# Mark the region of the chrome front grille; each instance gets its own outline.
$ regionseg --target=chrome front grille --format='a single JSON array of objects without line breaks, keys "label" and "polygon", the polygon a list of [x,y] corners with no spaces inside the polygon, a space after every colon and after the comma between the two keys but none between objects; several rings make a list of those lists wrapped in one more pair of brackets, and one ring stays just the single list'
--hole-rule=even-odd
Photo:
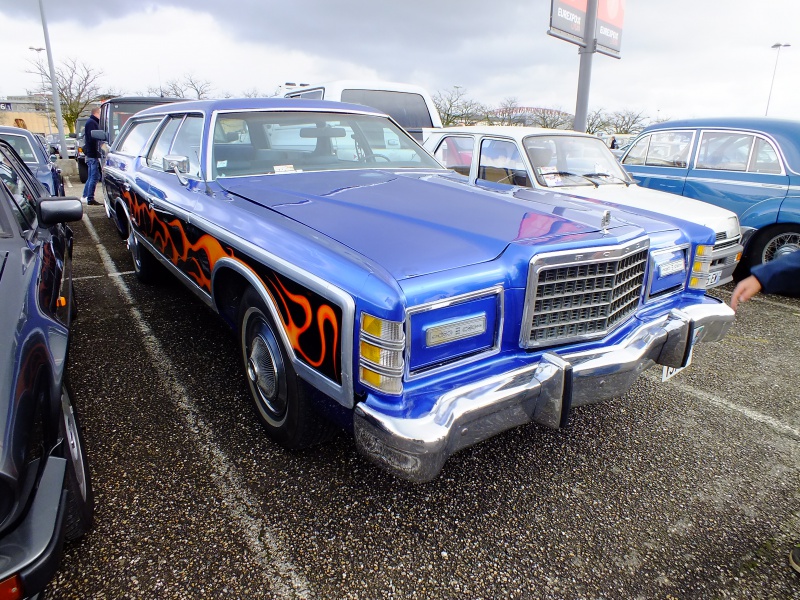
[{"label": "chrome front grille", "polygon": [[529,276],[524,323],[529,325],[521,333],[521,342],[524,347],[535,347],[556,345],[603,336],[623,322],[637,310],[641,298],[648,255],[649,240],[645,239],[620,247],[593,249],[581,254],[567,253],[540,255],[532,261]]}]

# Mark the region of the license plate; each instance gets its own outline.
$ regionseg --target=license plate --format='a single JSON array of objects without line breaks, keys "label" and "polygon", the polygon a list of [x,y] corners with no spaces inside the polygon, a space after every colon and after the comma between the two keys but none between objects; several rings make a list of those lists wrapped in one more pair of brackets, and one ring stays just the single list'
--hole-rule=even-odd
[{"label": "license plate", "polygon": [[695,328],[694,333],[690,342],[691,346],[689,350],[689,355],[685,366],[681,367],[672,367],[664,366],[662,373],[662,382],[666,381],[674,376],[686,368],[691,365],[693,354],[693,349],[697,339],[705,326],[700,326]]},{"label": "license plate", "polygon": [[721,271],[715,271],[717,272],[713,272],[709,273],[708,280],[708,286],[711,286],[719,282],[719,281],[721,277]]}]

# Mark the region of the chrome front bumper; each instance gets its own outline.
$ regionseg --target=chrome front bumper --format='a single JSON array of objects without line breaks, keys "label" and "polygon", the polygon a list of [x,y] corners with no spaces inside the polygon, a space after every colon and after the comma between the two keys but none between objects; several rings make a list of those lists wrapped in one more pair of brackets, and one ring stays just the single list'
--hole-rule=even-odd
[{"label": "chrome front bumper", "polygon": [[673,311],[654,322],[643,324],[618,344],[591,351],[568,354],[544,353],[538,362],[455,389],[441,396],[428,414],[415,418],[401,418],[387,415],[362,402],[355,406],[354,430],[357,447],[370,459],[399,477],[420,483],[435,479],[450,456],[460,450],[514,427],[533,421],[554,429],[565,426],[571,407],[593,403],[625,394],[644,370],[656,364],[678,368],[686,364],[692,345],[702,341],[717,341],[726,334],[734,319],[734,313],[725,303],[713,304],[703,304]]}]

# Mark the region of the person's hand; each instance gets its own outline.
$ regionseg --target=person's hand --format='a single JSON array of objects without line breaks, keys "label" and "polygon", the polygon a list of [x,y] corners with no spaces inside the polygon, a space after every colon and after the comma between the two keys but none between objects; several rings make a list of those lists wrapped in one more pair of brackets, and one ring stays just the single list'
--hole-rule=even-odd
[{"label": "person's hand", "polygon": [[731,308],[736,311],[738,304],[746,301],[761,291],[762,287],[757,278],[751,275],[738,283],[735,288],[732,294],[731,304]]}]

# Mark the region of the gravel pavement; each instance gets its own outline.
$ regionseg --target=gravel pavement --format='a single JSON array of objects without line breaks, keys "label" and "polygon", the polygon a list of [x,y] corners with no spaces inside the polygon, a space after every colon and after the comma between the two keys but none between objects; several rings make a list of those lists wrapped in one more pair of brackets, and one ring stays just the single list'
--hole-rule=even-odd
[{"label": "gravel pavement", "polygon": [[[698,345],[691,367],[664,383],[655,369],[648,371],[625,397],[575,410],[563,432],[530,426],[513,430],[453,456],[438,479],[421,487],[396,480],[358,456],[352,439],[343,433],[324,446],[306,452],[288,452],[271,443],[256,420],[244,382],[234,338],[227,326],[192,294],[172,280],[145,287],[134,277],[127,249],[101,207],[86,207],[84,221],[75,225],[75,286],[80,308],[70,351],[70,378],[83,424],[96,495],[96,526],[81,542],[67,545],[62,566],[48,590],[48,599],[205,598],[455,598],[630,599],[800,598],[800,577],[788,568],[787,553],[800,534],[800,378],[797,365],[800,301],[778,297],[758,297],[741,306],[734,327],[722,343]],[[731,285],[713,292],[728,301]]]}]

